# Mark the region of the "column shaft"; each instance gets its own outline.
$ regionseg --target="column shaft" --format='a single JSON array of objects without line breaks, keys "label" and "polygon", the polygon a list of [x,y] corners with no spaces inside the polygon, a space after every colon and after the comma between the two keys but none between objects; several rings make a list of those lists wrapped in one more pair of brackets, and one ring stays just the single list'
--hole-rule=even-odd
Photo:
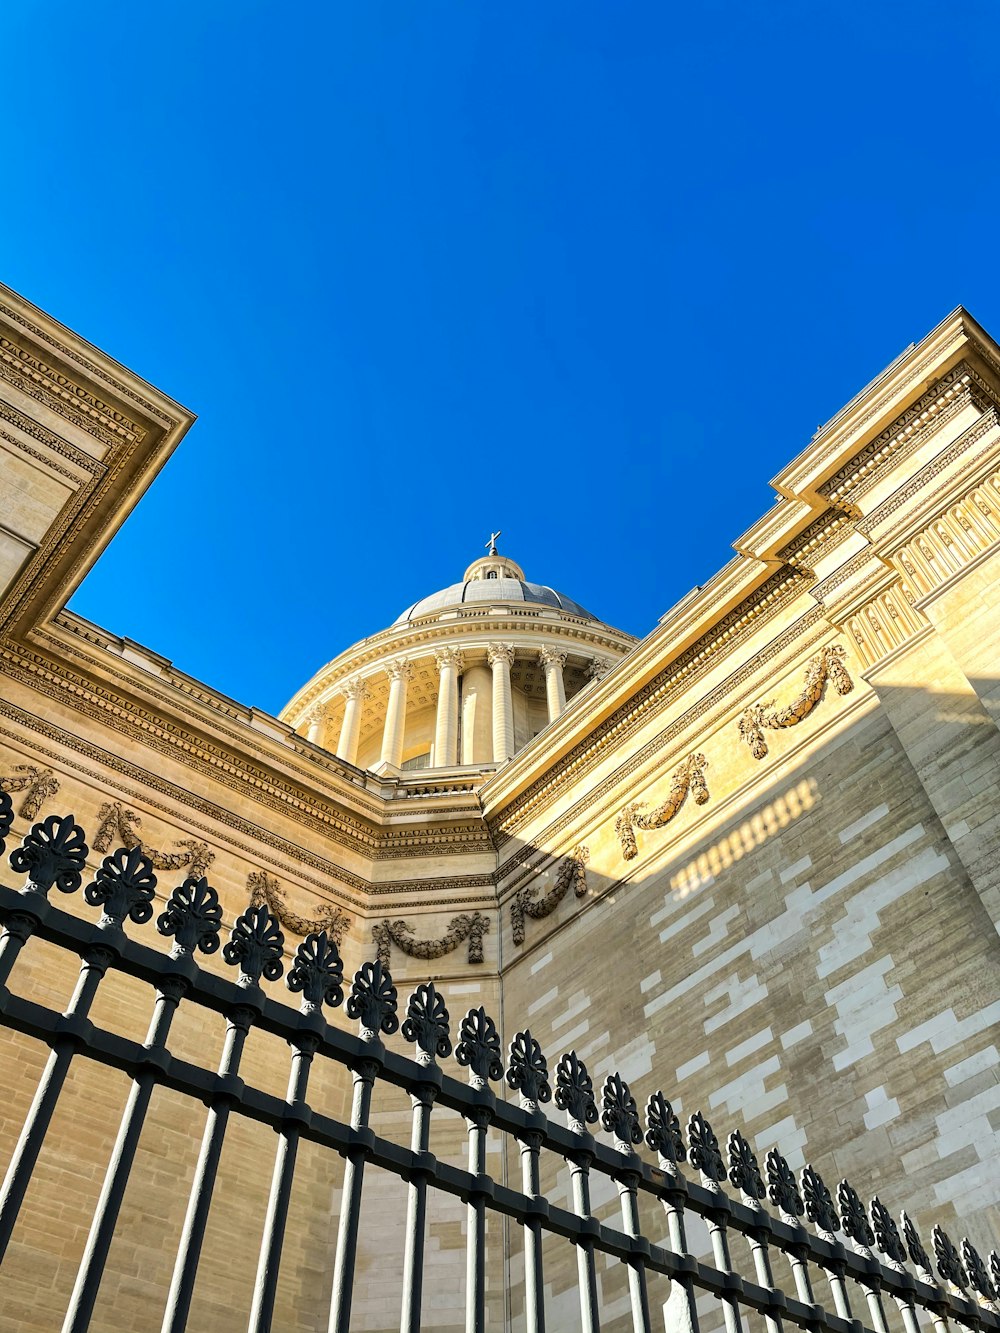
[{"label": "column shaft", "polygon": [[546,695],[549,723],[555,721],[565,709],[566,703],[563,670],[567,655],[551,649],[543,649],[539,657],[545,672]]},{"label": "column shaft", "polygon": [[347,683],[342,691],[346,700],[345,712],[337,748],[337,754],[351,764],[356,764],[361,721],[361,711],[363,702],[367,695],[367,690],[360,678]]},{"label": "column shaft", "polygon": [[514,730],[510,670],[514,655],[513,646],[508,644],[496,644],[489,649],[488,656],[492,672],[492,722],[493,760],[497,763],[504,763],[512,757],[514,752]]},{"label": "column shaft", "polygon": [[386,669],[390,682],[388,705],[380,758],[382,763],[388,763],[398,768],[402,761],[404,739],[407,684],[412,675],[412,667],[408,661],[401,661],[389,665]]},{"label": "column shaft", "polygon": [[462,665],[462,654],[456,650],[445,650],[436,654],[435,658],[439,671],[439,686],[436,719],[434,766],[439,767],[455,765],[458,761],[458,675]]}]

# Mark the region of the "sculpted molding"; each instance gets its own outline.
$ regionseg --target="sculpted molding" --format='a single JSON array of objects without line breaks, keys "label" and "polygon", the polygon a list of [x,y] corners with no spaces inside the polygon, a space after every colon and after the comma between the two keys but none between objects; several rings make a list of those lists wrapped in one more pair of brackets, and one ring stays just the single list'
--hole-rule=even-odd
[{"label": "sculpted molding", "polygon": [[0,789],[10,794],[26,792],[18,810],[18,815],[30,821],[35,819],[45,801],[56,794],[60,788],[59,780],[50,769],[42,769],[30,764],[16,764],[11,776],[0,776]]},{"label": "sculpted molding", "polygon": [[845,649],[838,643],[827,647],[807,664],[803,689],[790,703],[782,708],[775,708],[773,700],[757,703],[746,709],[738,723],[740,737],[749,747],[755,759],[762,760],[769,753],[763,729],[779,729],[796,725],[806,717],[822,699],[826,683],[829,679],[839,695],[843,696],[854,690],[853,682],[844,663]]},{"label": "sculpted molding", "polygon": [[446,935],[434,940],[419,940],[414,937],[414,929],[404,920],[384,919],[372,926],[372,938],[377,947],[377,958],[384,967],[389,967],[393,945],[409,956],[426,960],[439,958],[453,951],[464,941],[468,941],[467,960],[469,964],[481,964],[483,960],[483,938],[490,928],[489,918],[477,911],[457,915],[450,920]]}]

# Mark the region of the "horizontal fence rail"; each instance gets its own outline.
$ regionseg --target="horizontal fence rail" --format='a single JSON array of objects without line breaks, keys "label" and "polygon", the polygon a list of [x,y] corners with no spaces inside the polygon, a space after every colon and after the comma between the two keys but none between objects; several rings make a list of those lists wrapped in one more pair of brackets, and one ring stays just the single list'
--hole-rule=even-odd
[{"label": "horizontal fence rail", "polygon": [[[932,1228],[932,1258],[905,1212],[897,1223],[878,1197],[866,1204],[845,1179],[832,1192],[810,1165],[796,1176],[777,1149],[767,1153],[762,1166],[739,1130],[722,1147],[706,1118],[696,1112],[683,1132],[676,1112],[660,1090],[649,1096],[642,1121],[629,1085],[612,1073],[598,1092],[576,1052],[564,1053],[551,1073],[538,1042],[528,1030],[515,1034],[505,1057],[495,1023],[482,1007],[468,1011],[453,1034],[444,1000],[431,983],[418,985],[403,1010],[388,969],[376,959],[359,968],[346,995],[346,1013],[359,1026],[355,1034],[329,1024],[324,1011],[345,1002],[343,966],[335,941],[324,932],[310,933],[295,951],[285,977],[298,1009],[265,995],[260,980],[277,981],[286,971],[280,922],[260,903],[239,915],[221,952],[235,979],[206,972],[194,959],[220,949],[222,914],[218,896],[205,878],[187,879],[170,893],[155,929],[173,943],[169,954],[127,936],[123,927],[151,920],[157,878],[139,847],[107,855],[82,894],[101,914],[95,924],[59,909],[48,897],[53,888],[69,895],[82,887],[88,853],[84,832],[69,814],[35,823],[8,861],[26,880],[20,891],[0,885],[0,1023],[47,1044],[50,1053],[0,1191],[1,1264],[73,1059],[93,1060],[125,1073],[131,1084],[62,1331],[88,1330],[153,1090],[166,1087],[206,1105],[204,1132],[162,1322],[163,1333],[186,1329],[228,1121],[234,1113],[273,1128],[277,1144],[249,1322],[254,1333],[270,1329],[299,1144],[311,1141],[344,1157],[345,1175],[334,1251],[329,1333],[349,1330],[366,1165],[385,1169],[407,1183],[400,1331],[420,1329],[427,1192],[432,1187],[463,1201],[467,1211],[466,1330],[486,1328],[486,1218],[490,1212],[518,1222],[523,1242],[525,1321],[529,1333],[544,1330],[542,1236],[562,1236],[576,1247],[581,1328],[600,1329],[596,1255],[625,1263],[633,1329],[651,1330],[648,1274],[672,1279],[664,1316],[669,1333],[697,1333],[699,1293],[718,1299],[727,1333],[741,1333],[744,1309],[761,1315],[768,1333],[781,1333],[783,1321],[819,1333],[889,1333],[885,1302],[894,1304],[905,1333],[929,1321],[942,1333],[951,1319],[970,1329],[1000,1330],[1000,1256],[992,1252],[987,1263],[966,1238],[958,1248],[940,1227]],[[80,959],[78,981],[64,1013],[11,993],[6,984],[20,952],[35,937]],[[103,979],[112,969],[150,987],[150,1020],[144,1042],[95,1026],[88,1016]],[[176,1058],[167,1045],[172,1019],[181,1004],[198,1006],[226,1024],[222,1055],[214,1070]],[[239,1073],[245,1042],[254,1029],[280,1037],[290,1051],[285,1099],[246,1084]],[[308,1102],[310,1072],[316,1059],[332,1061],[350,1073],[354,1091],[348,1122],[323,1114]],[[383,1138],[369,1126],[373,1091],[380,1080],[406,1092],[413,1109],[410,1147]],[[435,1105],[460,1113],[468,1129],[467,1169],[439,1161],[428,1149]],[[522,1166],[519,1191],[486,1172],[486,1134],[491,1127],[517,1146]],[[540,1193],[541,1151],[562,1159],[570,1173],[572,1208],[558,1207]],[[593,1216],[590,1199],[594,1173],[612,1182],[620,1202],[620,1228]],[[640,1196],[661,1204],[669,1243],[660,1246],[641,1233]],[[712,1263],[699,1261],[688,1249],[686,1215],[702,1218],[710,1235]],[[752,1276],[734,1269],[730,1241],[734,1232],[750,1247]],[[772,1254],[785,1256],[795,1293],[774,1284]],[[0,851],[13,823],[10,799],[0,791]],[[413,1059],[383,1045],[399,1026]],[[453,1077],[438,1063],[453,1055],[466,1077]],[[517,1101],[499,1099],[491,1086],[504,1079]],[[816,1279],[828,1286],[832,1311],[816,1298]],[[566,1119],[562,1125],[540,1109],[551,1100]],[[638,1152],[643,1145],[655,1154],[655,1166]],[[608,1141],[593,1136],[599,1122]]]}]

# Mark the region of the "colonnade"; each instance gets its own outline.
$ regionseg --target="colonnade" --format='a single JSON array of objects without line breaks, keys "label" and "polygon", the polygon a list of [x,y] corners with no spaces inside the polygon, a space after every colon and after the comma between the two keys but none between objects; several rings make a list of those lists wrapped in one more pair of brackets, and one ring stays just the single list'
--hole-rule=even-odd
[{"label": "colonnade", "polygon": [[[459,678],[465,663],[465,654],[456,647],[443,647],[433,654],[439,677],[434,732],[433,766],[438,769],[459,763]],[[514,756],[515,748],[511,670],[517,651],[512,643],[500,642],[489,645],[486,656],[492,673],[492,759],[501,765]],[[400,657],[382,667],[389,679],[389,693],[379,761],[400,768],[404,749],[407,688],[415,673],[413,660]],[[339,692],[346,702],[336,750],[337,755],[356,765],[363,706],[370,693],[368,681],[358,675],[340,685]],[[540,649],[534,658],[544,670],[546,702],[549,723],[556,720],[566,708],[564,669],[568,654],[552,646]],[[307,740],[322,743],[326,709],[320,706],[307,716]],[[609,659],[595,657],[587,669],[591,678],[601,678],[613,664]]]}]

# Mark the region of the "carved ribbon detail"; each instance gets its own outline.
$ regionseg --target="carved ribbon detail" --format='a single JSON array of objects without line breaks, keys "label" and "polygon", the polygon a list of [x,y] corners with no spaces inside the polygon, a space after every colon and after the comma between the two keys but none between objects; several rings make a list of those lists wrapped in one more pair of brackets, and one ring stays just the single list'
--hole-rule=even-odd
[{"label": "carved ribbon detail", "polygon": [[709,794],[703,770],[709,765],[703,753],[692,753],[680,764],[672,776],[667,800],[660,806],[651,811],[644,811],[641,802],[630,802],[615,821],[615,828],[620,840],[623,858],[627,860],[634,859],[638,850],[635,834],[635,828],[648,830],[662,827],[674,818],[690,791],[696,804],[703,805],[709,800]]},{"label": "carved ribbon detail", "polygon": [[561,861],[554,884],[543,896],[537,899],[532,897],[537,885],[525,886],[516,892],[510,903],[510,915],[514,945],[522,945],[525,939],[525,917],[537,920],[542,919],[552,913],[565,896],[572,885],[577,898],[582,898],[587,892],[586,866],[590,855],[588,848],[582,843]]},{"label": "carved ribbon detail", "polygon": [[384,919],[372,926],[372,938],[376,945],[378,959],[385,966],[389,965],[393,945],[409,956],[422,959],[435,959],[455,950],[463,941],[468,940],[468,963],[475,964],[483,963],[483,937],[489,930],[489,919],[479,911],[471,913],[461,913],[452,918],[445,936],[435,940],[419,940],[414,938],[414,929],[404,920]]},{"label": "carved ribbon detail", "polygon": [[265,905],[285,928],[302,936],[324,932],[339,946],[351,924],[351,917],[337,905],[325,905],[314,918],[305,918],[292,911],[287,905],[285,897],[277,879],[262,871],[253,871],[246,877],[250,906]]},{"label": "carved ribbon detail", "polygon": [[853,691],[854,685],[844,663],[845,650],[841,645],[835,644],[826,647],[808,663],[802,691],[790,704],[783,708],[775,708],[773,699],[757,703],[746,709],[738,723],[741,738],[749,747],[754,757],[760,761],[769,753],[764,733],[765,729],[779,729],[799,724],[822,699],[827,681],[831,681],[837,693],[843,696]]},{"label": "carved ribbon detail", "polygon": [[102,804],[99,813],[100,824],[92,846],[96,852],[107,853],[113,845],[122,845],[129,849],[139,848],[156,869],[165,870],[187,869],[191,879],[199,879],[205,876],[215,857],[206,844],[195,839],[175,840],[175,846],[185,850],[168,852],[151,848],[139,835],[142,823],[141,815],[117,802]]},{"label": "carved ribbon detail", "polygon": [[14,767],[14,776],[0,776],[0,788],[10,794],[26,792],[18,812],[21,817],[32,821],[36,818],[44,802],[59,791],[60,783],[51,770],[39,768],[30,764],[19,764]]}]

